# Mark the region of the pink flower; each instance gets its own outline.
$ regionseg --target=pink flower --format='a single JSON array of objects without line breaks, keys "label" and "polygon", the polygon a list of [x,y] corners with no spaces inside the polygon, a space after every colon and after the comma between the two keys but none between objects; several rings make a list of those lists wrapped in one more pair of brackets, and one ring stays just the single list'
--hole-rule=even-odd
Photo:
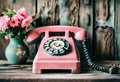
[{"label": "pink flower", "polygon": [[10,18],[7,16],[2,16],[4,17],[0,17],[0,28],[3,32],[4,31],[9,28],[8,27],[8,26]]},{"label": "pink flower", "polygon": [[4,31],[9,28],[8,27],[8,26],[6,22],[1,22],[0,25],[0,30]]},{"label": "pink flower", "polygon": [[20,25],[19,24],[18,18],[16,16],[16,15],[12,17],[10,21],[10,26],[13,27]]},{"label": "pink flower", "polygon": [[25,34],[31,29],[29,28],[28,27],[33,20],[32,18],[27,12],[25,8],[22,8],[20,9],[16,12],[17,11],[13,10],[6,9],[5,13],[4,11],[2,16],[0,16],[0,36],[1,34],[0,38],[10,39],[12,37],[13,38],[17,38],[15,37],[20,38],[21,38],[22,35],[22,38],[26,38],[27,37],[23,35],[27,35]]},{"label": "pink flower", "polygon": [[10,17],[6,16],[3,16],[3,20],[8,24],[10,20]]},{"label": "pink flower", "polygon": [[24,17],[19,14],[16,14],[16,18],[18,19],[19,23],[23,23],[22,22],[24,19]]},{"label": "pink flower", "polygon": [[29,15],[24,7],[22,8],[21,9],[17,11],[17,15],[18,14],[24,17],[25,18],[27,18]]},{"label": "pink flower", "polygon": [[21,25],[24,29],[24,27],[28,27],[32,21],[32,17],[30,16],[27,17],[27,18],[23,20]]}]

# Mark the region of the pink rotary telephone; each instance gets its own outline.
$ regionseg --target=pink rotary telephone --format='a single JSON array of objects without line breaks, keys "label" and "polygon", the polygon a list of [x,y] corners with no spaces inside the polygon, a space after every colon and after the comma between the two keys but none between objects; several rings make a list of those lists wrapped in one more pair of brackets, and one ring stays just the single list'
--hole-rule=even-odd
[{"label": "pink rotary telephone", "polygon": [[[32,72],[35,73],[41,73],[42,70],[47,70],[51,69],[60,70],[71,70],[72,73],[79,73],[81,69],[80,60],[80,51],[79,46],[81,46],[81,45],[77,43],[82,43],[82,45],[84,53],[86,60],[87,61],[89,66],[94,69],[101,71],[108,72],[113,74],[114,73],[118,73],[119,69],[119,68],[115,66],[111,66],[109,67],[103,66],[93,63],[90,57],[87,49],[86,46],[85,42],[86,30],[82,28],[73,26],[45,26],[43,27],[35,28],[29,32],[27,38],[27,42],[30,44],[37,43],[35,42],[39,41],[40,37],[42,33],[45,33],[45,35],[42,40],[38,49],[38,51],[33,61],[33,65]],[[63,32],[66,34],[63,36],[52,36],[50,35],[51,31],[54,35],[54,33],[59,33]]]}]

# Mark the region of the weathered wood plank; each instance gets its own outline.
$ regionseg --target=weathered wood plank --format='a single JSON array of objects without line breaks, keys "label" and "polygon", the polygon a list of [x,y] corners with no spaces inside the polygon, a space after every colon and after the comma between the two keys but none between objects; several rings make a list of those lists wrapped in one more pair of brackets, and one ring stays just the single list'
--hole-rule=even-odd
[{"label": "weathered wood plank", "polygon": [[94,47],[95,45],[94,52],[94,57],[95,59],[104,60],[110,60],[114,59],[114,32],[113,28],[108,27],[104,28],[106,27],[97,27],[97,29],[95,31],[95,35],[96,35],[94,39],[95,40],[95,44]]},{"label": "weathered wood plank", "polygon": [[115,13],[116,17],[115,20],[116,18],[115,27],[115,56],[116,60],[120,60],[120,0],[117,0],[115,4],[116,4],[116,15]]},{"label": "weathered wood plank", "polygon": [[115,8],[114,5],[115,5],[114,2],[116,1],[112,0],[96,0],[95,3],[95,20],[94,33],[93,38],[94,36],[94,48],[93,53],[94,51],[94,57],[95,59],[99,59],[104,60],[102,59],[110,60],[115,59],[114,48],[115,47],[114,42],[114,32],[115,34],[114,30],[115,26],[114,28],[115,23],[114,25],[115,21],[114,20],[115,16],[114,13],[115,15],[114,8]]},{"label": "weathered wood plank", "polygon": [[56,9],[55,11],[56,7],[56,1],[58,0],[38,0],[37,3],[37,9],[39,14],[40,12],[41,20],[41,25],[53,25],[57,23],[55,22],[57,22],[55,18],[56,16],[55,17]]},{"label": "weathered wood plank", "polygon": [[0,15],[5,8],[10,8],[11,10],[13,5],[12,4],[13,0],[0,0]]},{"label": "weathered wood plank", "polygon": [[115,0],[95,0],[95,4],[93,5],[95,5],[95,9],[94,14],[95,12],[95,19],[94,17],[95,22],[94,20],[95,24],[95,29],[96,27],[97,26],[108,26],[114,28],[114,26],[115,20],[114,22],[115,15],[115,11],[114,13],[115,9]]},{"label": "weathered wood plank", "polygon": [[[88,71],[78,74],[62,73],[56,73],[52,72],[54,73],[37,74],[33,74],[32,71],[32,66],[31,64],[19,65],[11,65],[7,63],[9,62],[5,61],[0,61],[0,82],[22,82],[20,81],[25,82],[37,82],[35,81],[40,82],[120,82],[120,78],[119,74],[114,75],[110,75],[110,74],[98,71]],[[112,63],[116,63],[119,64],[120,62],[120,61],[105,61],[103,62],[99,62],[99,63],[108,65],[108,66],[112,64]]]},{"label": "weathered wood plank", "polygon": [[[93,14],[93,0],[79,0],[79,5],[80,3],[79,8],[79,14],[78,18],[79,16],[78,22],[79,26],[85,28],[87,31],[87,41],[88,45],[87,43],[89,51],[89,52],[92,57],[93,55],[93,48],[94,50],[93,43],[93,38],[94,40],[93,35],[93,26],[94,28],[93,23],[94,22],[93,19],[94,21]],[[81,56],[82,58],[82,55]]]},{"label": "weathered wood plank", "polygon": [[[86,0],[79,0],[80,8],[79,8],[79,26],[81,26],[85,28],[89,31],[89,28],[92,28],[93,29],[93,0],[91,0],[90,1],[88,0],[88,2]],[[91,29],[90,32],[91,32]],[[89,3],[90,2],[90,3]],[[88,3],[88,4],[87,3]]]},{"label": "weathered wood plank", "polygon": [[97,0],[96,3],[96,20],[97,22],[101,22],[101,23],[106,21],[108,17],[109,12],[108,11],[108,4],[109,0]]},{"label": "weathered wood plank", "polygon": [[79,0],[68,0],[70,1],[66,0],[58,0],[59,14],[59,25],[67,25],[74,26],[78,26],[78,20],[79,6]]},{"label": "weathered wood plank", "polygon": [[78,20],[79,16],[78,18],[79,8],[79,0],[70,0],[68,4],[70,5],[68,5],[70,16],[70,20],[69,25],[74,26],[78,26]]},{"label": "weathered wood plank", "polygon": [[35,0],[13,0],[13,9],[17,10],[23,7],[25,7],[25,8],[28,12],[30,15],[35,15],[36,11],[36,6],[35,2],[36,4]]},{"label": "weathered wood plank", "polygon": [[57,25],[55,24],[60,25],[69,25],[78,26],[78,12],[79,4],[78,0],[68,0],[70,1],[66,0],[38,0],[38,12],[40,12],[41,16],[41,20],[43,25]]}]

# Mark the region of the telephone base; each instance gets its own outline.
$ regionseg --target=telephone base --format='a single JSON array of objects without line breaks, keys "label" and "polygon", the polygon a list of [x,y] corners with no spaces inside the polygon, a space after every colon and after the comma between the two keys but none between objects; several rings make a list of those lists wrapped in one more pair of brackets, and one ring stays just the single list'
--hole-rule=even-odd
[{"label": "telephone base", "polygon": [[36,60],[38,61],[33,61],[33,68],[32,72],[36,74],[41,74],[42,72],[42,70],[51,70],[49,69],[54,70],[71,70],[71,73],[79,73],[80,71],[80,62],[79,61],[71,60],[49,60],[51,61],[47,60],[39,60],[41,61]]}]

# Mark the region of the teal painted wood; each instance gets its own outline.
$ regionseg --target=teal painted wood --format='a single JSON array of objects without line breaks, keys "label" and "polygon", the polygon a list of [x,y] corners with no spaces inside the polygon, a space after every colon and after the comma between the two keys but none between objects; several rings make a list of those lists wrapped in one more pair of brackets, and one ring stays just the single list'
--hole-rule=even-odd
[{"label": "teal painted wood", "polygon": [[59,10],[60,10],[59,13],[59,24],[62,25],[69,25],[70,17],[70,13],[68,7],[65,5],[70,2],[66,1],[68,0],[58,0]]},{"label": "teal painted wood", "polygon": [[6,48],[5,53],[7,59],[10,64],[21,64],[25,63],[26,59],[27,60],[29,53],[28,47],[27,47],[23,41],[23,39],[19,39],[19,40],[15,38],[10,38],[10,42]]}]

